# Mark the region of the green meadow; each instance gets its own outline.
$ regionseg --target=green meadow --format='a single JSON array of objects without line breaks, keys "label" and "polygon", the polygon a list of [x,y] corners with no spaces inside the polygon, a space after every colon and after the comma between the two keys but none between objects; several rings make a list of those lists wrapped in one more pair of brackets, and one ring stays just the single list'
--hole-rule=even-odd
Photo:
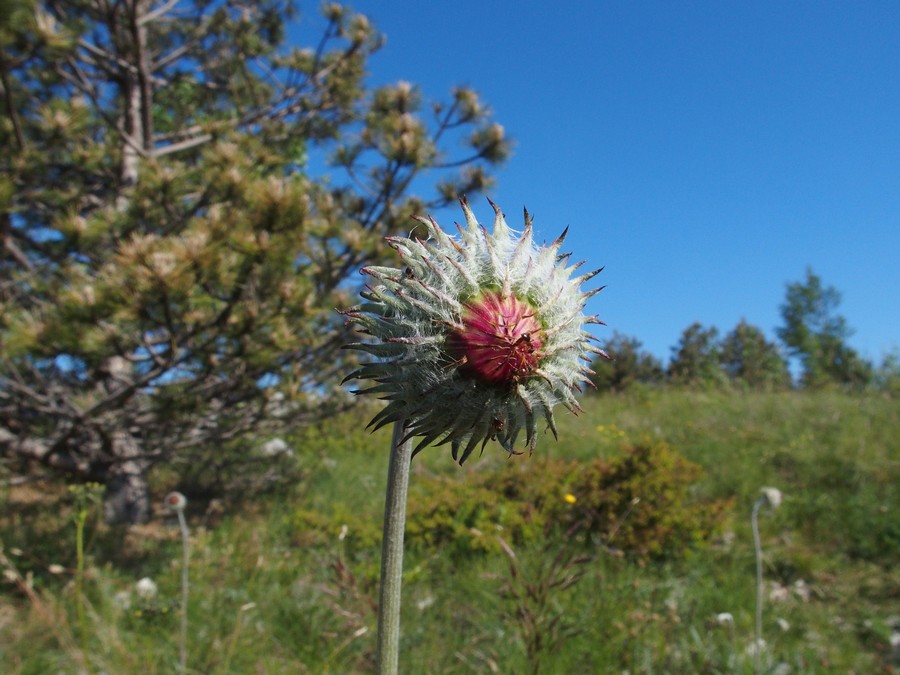
[{"label": "green meadow", "polygon": [[[728,390],[692,391],[662,388],[585,397],[583,415],[558,414],[559,440],[546,433],[533,456],[508,456],[492,444],[461,468],[452,462],[448,448],[427,448],[413,462],[406,549],[400,669],[409,673],[754,673],[891,673],[900,667],[900,406],[889,396],[823,391],[765,393]],[[363,429],[373,409],[362,407],[287,438],[294,454],[272,464],[290,483],[263,490],[247,486],[219,494],[193,487],[169,470],[154,477],[158,503],[171,488],[187,494],[190,549],[187,648],[189,673],[366,673],[374,667],[382,506],[390,429],[371,434]],[[151,524],[126,530],[104,527],[96,503],[49,479],[3,488],[0,515],[0,671],[7,673],[172,673],[178,670],[182,556],[177,522],[161,508]],[[763,563],[762,647],[754,655],[757,584],[750,513],[764,486],[782,490],[782,505],[758,510]],[[135,583],[148,576],[158,592],[138,595]],[[83,555],[75,543],[82,513]]]}]

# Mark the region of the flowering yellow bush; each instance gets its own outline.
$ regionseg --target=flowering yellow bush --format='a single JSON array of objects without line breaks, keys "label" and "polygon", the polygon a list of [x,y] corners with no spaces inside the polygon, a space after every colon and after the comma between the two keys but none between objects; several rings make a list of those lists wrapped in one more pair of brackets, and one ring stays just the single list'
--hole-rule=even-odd
[{"label": "flowering yellow bush", "polygon": [[694,497],[695,487],[702,476],[702,469],[660,442],[625,447],[620,457],[595,459],[589,462],[548,460],[513,462],[496,471],[470,474],[463,481],[444,477],[418,481],[412,488],[407,516],[407,533],[410,546],[436,547],[455,554],[499,549],[498,535],[514,545],[534,540],[555,528],[565,531],[577,523],[586,539],[639,559],[678,557],[691,547],[708,541],[725,516],[729,502]]}]

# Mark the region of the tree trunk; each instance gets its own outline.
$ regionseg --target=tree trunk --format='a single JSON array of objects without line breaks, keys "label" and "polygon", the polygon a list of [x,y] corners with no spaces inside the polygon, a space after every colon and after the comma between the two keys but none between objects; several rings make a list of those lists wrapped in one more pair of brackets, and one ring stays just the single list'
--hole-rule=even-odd
[{"label": "tree trunk", "polygon": [[147,461],[141,458],[142,452],[139,444],[133,436],[125,431],[119,431],[113,435],[113,452],[119,461],[112,467],[110,476],[106,483],[106,491],[104,501],[104,519],[109,524],[141,524],[149,521],[151,514],[149,488],[147,480]]},{"label": "tree trunk", "polygon": [[[128,207],[130,190],[138,181],[141,155],[152,150],[152,89],[150,85],[149,63],[146,48],[147,32],[143,20],[150,4],[145,0],[136,0],[126,5],[128,18],[125,23],[116,27],[119,32],[120,58],[130,65],[122,71],[121,94],[124,102],[123,121],[125,136],[122,140],[121,190],[116,206],[120,212]],[[110,470],[104,502],[104,517],[108,524],[136,524],[148,522],[151,516],[149,489],[147,478],[148,461],[141,459],[142,450],[137,439],[125,430],[114,432],[111,451],[117,462]],[[133,376],[128,366],[117,362],[125,360],[114,357],[110,362],[110,376]]]}]

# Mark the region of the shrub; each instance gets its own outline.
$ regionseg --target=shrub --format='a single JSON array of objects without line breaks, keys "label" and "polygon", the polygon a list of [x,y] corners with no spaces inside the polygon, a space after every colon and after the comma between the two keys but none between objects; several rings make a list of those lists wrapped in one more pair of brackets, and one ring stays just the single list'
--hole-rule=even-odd
[{"label": "shrub", "polygon": [[469,473],[464,479],[441,477],[417,482],[412,486],[407,511],[407,540],[412,547],[440,548],[465,555],[474,552],[497,551],[501,549],[497,534],[514,546],[537,538],[546,528],[549,502],[562,499],[563,487],[573,463],[545,461],[512,462],[496,470]]},{"label": "shrub", "polygon": [[495,535],[500,533],[507,542],[519,544],[535,540],[554,528],[564,531],[579,523],[592,542],[616,548],[637,559],[679,557],[690,548],[708,540],[720,524],[730,502],[702,500],[695,494],[695,485],[702,475],[702,468],[680,456],[667,445],[659,442],[626,447],[621,456],[612,459],[598,458],[588,462],[534,461],[513,463],[496,471],[469,474],[466,482],[444,478],[429,479],[414,485],[407,513],[407,532],[410,546],[441,547],[459,553],[494,550],[499,546]]},{"label": "shrub", "polygon": [[621,456],[612,460],[597,459],[574,471],[570,491],[579,509],[562,512],[560,520],[567,525],[583,519],[587,531],[604,543],[639,559],[679,557],[691,547],[709,540],[723,520],[730,502],[722,500],[704,501],[696,495],[696,485],[703,472],[701,467],[685,459],[663,442],[654,442],[628,447]]}]

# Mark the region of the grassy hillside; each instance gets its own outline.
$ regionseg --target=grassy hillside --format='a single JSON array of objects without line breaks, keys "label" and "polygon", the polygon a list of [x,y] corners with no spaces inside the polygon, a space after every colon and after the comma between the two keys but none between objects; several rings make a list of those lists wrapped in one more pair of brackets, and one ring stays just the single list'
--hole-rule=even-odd
[{"label": "grassy hillside", "polygon": [[[765,583],[761,663],[766,672],[897,672],[900,662],[890,643],[892,631],[900,632],[900,585],[895,568],[900,557],[900,405],[887,398],[836,393],[749,393],[649,391],[587,399],[583,416],[560,415],[560,442],[543,438],[534,457],[508,457],[494,446],[460,470],[445,449],[427,449],[414,462],[410,533],[406,563],[401,668],[404,672],[754,672],[755,562],[749,514],[762,486],[777,486],[785,495],[780,509],[760,511]],[[188,649],[190,673],[366,672],[372,669],[381,513],[390,432],[364,433],[365,411],[359,411],[292,438],[299,481],[284,491],[189,504],[191,547]],[[0,671],[14,673],[79,672],[174,673],[178,662],[179,542],[176,523],[162,514],[152,525],[122,533],[97,526],[95,508],[86,522],[86,564],[79,591],[72,496],[62,486],[8,488],[0,520],[4,582],[0,599]],[[595,529],[568,530],[574,512],[600,514],[599,499],[616,504]],[[651,467],[628,464],[629,446],[663,448]],[[134,591],[135,581],[146,576],[156,580],[158,595],[141,599]],[[639,544],[663,537],[686,540],[650,553]],[[710,513],[718,526],[711,533],[691,522]],[[156,487],[161,497],[177,480],[169,475]],[[591,469],[598,456],[610,461]]]}]

